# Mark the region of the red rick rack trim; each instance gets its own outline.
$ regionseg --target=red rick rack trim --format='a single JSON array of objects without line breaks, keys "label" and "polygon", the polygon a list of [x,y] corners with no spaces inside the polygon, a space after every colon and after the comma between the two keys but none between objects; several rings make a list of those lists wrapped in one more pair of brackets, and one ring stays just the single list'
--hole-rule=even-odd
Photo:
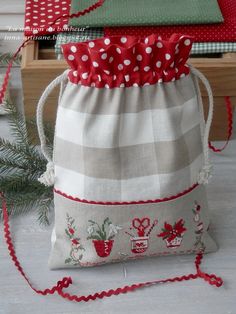
[{"label": "red rick rack trim", "polygon": [[[98,0],[98,1],[83,10],[73,14],[63,14],[67,12],[63,12],[62,16],[59,13],[59,16],[56,15],[54,20],[50,18],[50,22],[47,26],[41,27],[43,25],[40,25],[40,29],[32,30],[33,33],[37,34],[37,36],[43,36],[49,33],[56,32],[60,31],[59,30],[55,31],[57,27],[61,28],[61,23],[65,23],[62,20],[70,18],[83,16],[98,8],[103,5],[104,1],[105,0]],[[0,104],[2,103],[4,98],[7,86],[9,81],[9,77],[13,63],[17,56],[20,52],[23,47],[31,40],[30,36],[24,40],[22,44],[18,47],[16,51],[12,57],[9,63],[5,74],[3,83],[0,89]],[[52,7],[54,7],[52,1],[59,2],[59,0],[51,0],[51,3],[49,0],[48,3],[52,4]],[[31,13],[32,8],[30,6],[29,9],[28,15],[32,14]],[[43,2],[40,2],[40,7],[42,11],[42,8]],[[39,11],[38,6],[34,8],[37,11]],[[42,23],[42,19],[40,17],[40,23]],[[25,22],[25,26],[27,26],[27,22],[26,20]],[[27,9],[27,1],[26,3],[26,11]],[[67,0],[63,2],[66,2],[70,0]],[[38,20],[37,16],[35,16],[37,20]],[[57,24],[58,21],[60,21],[58,25]],[[31,21],[27,21],[30,23],[31,23]],[[37,2],[39,1],[35,1],[33,2]],[[46,1],[44,1],[45,5]],[[63,10],[61,11],[65,11],[67,10]],[[38,12],[37,13],[38,14],[40,13]],[[56,26],[55,28],[53,27]]]},{"label": "red rick rack trim", "polygon": [[57,194],[62,196],[66,198],[77,202],[90,204],[99,205],[124,205],[139,204],[156,203],[165,202],[176,199],[185,195],[189,193],[195,189],[200,184],[196,183],[189,188],[175,195],[163,198],[162,199],[146,200],[133,201],[127,202],[129,201],[123,202],[110,202],[98,201],[94,201],[77,198],[67,194],[59,190],[54,188],[54,192]]},{"label": "red rick rack trim", "polygon": [[70,81],[75,84],[100,88],[128,87],[135,86],[142,86],[165,82],[172,82],[181,78],[189,74],[190,70],[186,63],[192,46],[192,37],[178,34],[173,34],[168,40],[164,40],[155,33],[145,38],[141,38],[137,36],[118,36],[106,37],[90,41],[79,43],[69,43],[62,45],[64,56],[71,69],[68,75]]},{"label": "red rick rack trim", "polygon": [[103,298],[126,293],[134,291],[138,289],[150,286],[161,283],[176,282],[185,281],[193,279],[201,278],[207,282],[211,285],[218,287],[222,286],[223,280],[219,277],[214,274],[208,274],[203,272],[200,268],[201,263],[203,256],[203,252],[199,252],[196,257],[195,262],[196,273],[191,273],[183,276],[144,282],[105,291],[97,292],[93,294],[86,295],[73,295],[69,293],[63,291],[64,288],[68,288],[72,281],[71,277],[65,277],[60,281],[58,281],[56,285],[51,288],[47,288],[43,290],[36,289],[30,282],[23,269],[17,257],[12,241],[9,224],[9,220],[7,208],[6,203],[4,196],[0,192],[0,197],[2,200],[3,220],[4,226],[4,235],[6,243],[8,247],[9,254],[15,266],[20,273],[26,281],[30,288],[38,294],[45,295],[58,293],[61,297],[70,301],[81,302],[87,302],[91,300],[101,299]]},{"label": "red rick rack trim", "polygon": [[211,150],[216,153],[222,152],[227,146],[228,145],[233,133],[233,110],[234,108],[231,102],[231,100],[229,96],[225,96],[225,104],[227,112],[227,123],[228,121],[227,130],[227,136],[226,141],[222,147],[220,148],[215,147],[211,142],[208,143]]}]

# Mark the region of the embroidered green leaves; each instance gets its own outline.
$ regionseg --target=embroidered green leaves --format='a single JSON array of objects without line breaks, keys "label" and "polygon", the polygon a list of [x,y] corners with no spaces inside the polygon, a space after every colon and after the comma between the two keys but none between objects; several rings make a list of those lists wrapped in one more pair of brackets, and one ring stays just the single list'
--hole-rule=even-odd
[{"label": "embroidered green leaves", "polygon": [[[65,264],[81,266],[88,262],[93,264],[93,260],[99,257],[103,259],[103,261],[99,260],[98,263],[103,262],[106,257],[112,261],[116,260],[118,256],[122,254],[128,258],[134,258],[134,255],[153,255],[153,251],[159,254],[164,254],[182,252],[187,250],[190,244],[192,249],[198,252],[203,252],[205,248],[204,239],[204,231],[206,226],[203,226],[201,207],[195,200],[193,208],[190,207],[184,216],[177,216],[172,220],[166,217],[157,216],[152,214],[143,216],[135,216],[131,218],[131,221],[122,219],[117,220],[116,216],[110,213],[101,217],[97,216],[91,217],[94,219],[89,219],[87,225],[82,222],[77,221],[77,213],[67,213],[66,218],[65,238],[70,244],[68,257],[65,260]],[[194,219],[193,228],[188,221]],[[183,240],[187,231],[186,241]],[[126,240],[129,235],[129,242]]]},{"label": "embroidered green leaves", "polygon": [[107,217],[100,226],[98,223],[92,220],[89,220],[90,225],[88,226],[87,231],[89,235],[87,238],[88,240],[92,240],[94,246],[98,256],[102,257],[106,257],[110,255],[113,245],[115,236],[122,228],[121,226],[115,225],[111,222],[109,218]]},{"label": "embroidered green leaves", "polygon": [[77,229],[75,225],[75,221],[72,217],[71,218],[67,212],[66,217],[67,223],[67,227],[65,230],[65,232],[71,243],[71,248],[70,252],[69,257],[65,259],[65,264],[70,264],[75,266],[80,264],[81,259],[82,261],[83,255],[83,251],[85,251],[85,250],[81,244],[80,241],[80,239],[77,234]]}]

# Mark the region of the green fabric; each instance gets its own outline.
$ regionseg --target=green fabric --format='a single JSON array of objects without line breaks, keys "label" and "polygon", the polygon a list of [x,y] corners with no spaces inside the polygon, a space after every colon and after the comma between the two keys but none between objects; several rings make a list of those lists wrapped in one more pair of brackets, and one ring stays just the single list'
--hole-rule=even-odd
[{"label": "green fabric", "polygon": [[[103,37],[104,33],[102,28],[88,28],[90,29],[86,29],[83,31],[75,32],[59,33],[57,36],[56,44],[55,45],[55,53],[58,55],[62,55],[61,46],[63,44],[65,44],[71,42],[79,42],[96,39],[96,38]],[[201,42],[199,43],[193,43],[191,51],[191,55],[200,54],[222,53],[229,52],[236,52],[236,42]]]},{"label": "green fabric", "polygon": [[[70,19],[69,24],[75,26],[87,26],[94,27],[111,26],[134,25],[163,25],[186,24],[197,24],[216,23],[223,22],[223,19],[217,0],[105,0],[103,6],[81,17]],[[97,1],[95,0],[72,0],[71,7],[71,14],[85,9]]]},{"label": "green fabric", "polygon": [[57,36],[57,38],[55,46],[55,52],[57,55],[61,55],[62,53],[61,49],[61,45],[64,44],[71,42],[81,42],[95,39],[104,36],[103,28],[86,28],[85,30],[74,32],[69,32],[59,33]]},{"label": "green fabric", "polygon": [[236,43],[234,42],[204,42],[200,43],[194,43],[191,50],[191,54],[206,54],[217,53],[232,52],[236,52]]}]

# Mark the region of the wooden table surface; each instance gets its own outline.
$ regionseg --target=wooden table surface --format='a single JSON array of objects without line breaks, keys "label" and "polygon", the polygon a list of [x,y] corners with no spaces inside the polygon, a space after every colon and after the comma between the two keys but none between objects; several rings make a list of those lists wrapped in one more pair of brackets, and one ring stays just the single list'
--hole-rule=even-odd
[{"label": "wooden table surface", "polygon": [[[203,269],[208,272],[213,272],[223,277],[225,285],[218,289],[208,285],[201,280],[153,286],[130,294],[117,296],[93,302],[76,304],[68,302],[55,295],[45,297],[37,295],[26,285],[22,277],[18,273],[9,258],[3,238],[2,223],[0,233],[0,314],[33,313],[53,314],[86,313],[156,313],[167,314],[171,313],[206,314],[236,314],[236,195],[235,191],[236,181],[236,139],[223,154],[213,156],[214,168],[214,177],[208,188],[209,202],[211,210],[212,224],[212,234],[220,247],[216,253],[209,254],[204,258]],[[50,249],[50,232],[52,227],[46,228],[39,228],[34,213],[20,218],[12,219],[11,223],[13,236],[18,256],[31,280],[39,288],[48,287],[55,283],[58,279],[68,275],[72,276],[74,281],[74,288],[68,288],[70,292],[81,294],[88,294],[93,292],[137,282],[178,275],[192,272],[194,256],[161,257],[125,263],[127,274],[125,278],[122,264],[116,264],[87,269],[50,271],[47,266],[47,260]]]}]

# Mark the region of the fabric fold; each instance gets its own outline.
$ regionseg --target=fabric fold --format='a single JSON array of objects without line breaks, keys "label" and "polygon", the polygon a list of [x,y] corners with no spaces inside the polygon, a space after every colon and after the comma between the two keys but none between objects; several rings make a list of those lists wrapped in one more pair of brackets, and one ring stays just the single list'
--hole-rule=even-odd
[{"label": "fabric fold", "polygon": [[[217,0],[164,0],[118,0],[105,0],[102,6],[88,15],[77,18],[73,18],[69,20],[69,24],[76,27],[85,26],[95,27],[112,26],[137,25],[170,25],[185,24],[218,23],[223,22],[223,18],[219,8]],[[82,10],[93,3],[93,0],[72,0],[70,13],[72,14]]]},{"label": "fabric fold", "polygon": [[106,37],[81,43],[69,43],[62,46],[63,51],[65,58],[71,69],[69,74],[69,78],[72,83],[104,88],[139,86],[164,82],[174,81],[190,73],[189,68],[186,64],[191,48],[192,42],[192,38],[186,35],[174,34],[167,40],[163,40],[160,36],[153,34],[145,38],[141,38],[138,36],[122,36]]},{"label": "fabric fold", "polygon": [[178,33],[187,34],[194,37],[194,42],[236,42],[236,0],[218,0],[221,11],[224,18],[224,22],[219,24],[186,25],[176,25],[156,26],[143,26],[137,27],[133,26],[119,27],[105,27],[104,31],[106,36],[123,35],[138,35],[142,37],[148,36],[149,34],[156,33],[164,38],[168,38],[173,33]]}]

